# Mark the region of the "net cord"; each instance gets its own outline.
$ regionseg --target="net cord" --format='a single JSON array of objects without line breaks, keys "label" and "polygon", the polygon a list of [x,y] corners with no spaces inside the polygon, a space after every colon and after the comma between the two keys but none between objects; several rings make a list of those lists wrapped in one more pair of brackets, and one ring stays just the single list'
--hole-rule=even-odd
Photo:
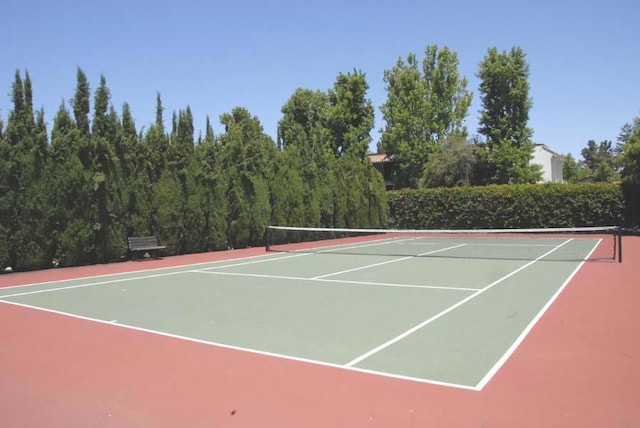
[{"label": "net cord", "polygon": [[313,232],[313,231],[324,232],[365,233],[392,233],[437,234],[476,234],[523,233],[534,234],[538,233],[542,234],[547,233],[569,233],[592,232],[605,232],[618,234],[620,229],[616,226],[577,227],[559,228],[539,228],[507,229],[368,229],[346,228],[302,227],[288,226],[279,226],[271,225],[267,227],[267,233],[271,230]]},{"label": "net cord", "polygon": [[351,233],[390,234],[394,233],[401,234],[468,234],[515,234],[519,233],[528,234],[581,233],[609,233],[613,235],[613,259],[622,262],[622,241],[623,229],[618,226],[596,226],[584,227],[550,228],[496,229],[382,229],[360,228],[338,228],[316,227],[302,227],[269,225],[265,227],[265,243],[266,251],[270,251],[272,244],[272,230],[287,231],[311,232],[315,231],[322,232],[334,232]]}]

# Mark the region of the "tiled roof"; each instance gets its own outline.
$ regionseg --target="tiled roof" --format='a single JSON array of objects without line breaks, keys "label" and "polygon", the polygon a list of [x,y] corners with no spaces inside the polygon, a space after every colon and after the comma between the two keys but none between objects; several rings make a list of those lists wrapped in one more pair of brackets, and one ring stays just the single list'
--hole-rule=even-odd
[{"label": "tiled roof", "polygon": [[368,157],[372,163],[383,163],[392,162],[394,156],[392,155],[388,155],[384,153],[381,153],[377,154],[369,154]]}]

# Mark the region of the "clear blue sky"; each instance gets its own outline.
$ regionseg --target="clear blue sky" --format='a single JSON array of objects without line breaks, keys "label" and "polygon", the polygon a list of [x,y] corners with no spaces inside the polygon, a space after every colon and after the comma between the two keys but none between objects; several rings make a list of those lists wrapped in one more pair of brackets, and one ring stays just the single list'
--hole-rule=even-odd
[{"label": "clear blue sky", "polygon": [[94,90],[103,73],[118,112],[124,102],[130,103],[138,129],[154,121],[156,93],[160,91],[165,109],[165,123],[169,123],[172,112],[190,106],[195,118],[196,134],[204,128],[206,114],[210,116],[216,133],[223,132],[218,117],[236,106],[244,107],[260,119],[266,132],[275,138],[281,107],[297,88],[328,90],[338,74],[359,70],[365,72],[376,111],[373,151],[384,123],[379,108],[386,98],[383,73],[411,51],[422,58],[425,47],[433,43],[459,53],[459,72],[468,78],[475,97],[466,122],[471,135],[477,133],[480,102],[476,75],[479,63],[491,46],[503,51],[520,45],[529,59],[532,106],[529,125],[534,129],[534,141],[546,144],[558,152],[578,155],[589,139],[615,141],[622,126],[640,115],[640,0],[562,1],[451,0],[443,2],[401,0],[382,2],[354,0],[293,1],[181,1],[147,0],[77,1],[4,0],[0,16],[0,116],[6,121],[11,106],[10,91],[16,69],[28,70],[33,82],[35,108],[43,107],[50,132],[60,101],[73,98],[77,67],[84,69]]}]

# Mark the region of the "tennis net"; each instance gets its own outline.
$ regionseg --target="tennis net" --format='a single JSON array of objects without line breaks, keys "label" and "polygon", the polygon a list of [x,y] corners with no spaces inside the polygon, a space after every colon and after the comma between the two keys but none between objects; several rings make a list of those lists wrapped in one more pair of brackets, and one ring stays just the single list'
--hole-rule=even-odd
[{"label": "tennis net", "polygon": [[596,227],[508,229],[430,230],[327,228],[268,226],[266,230],[266,250],[284,252],[312,252],[334,254],[376,255],[398,257],[431,257],[527,260],[571,261],[596,260],[622,261],[622,241],[620,229],[616,226]]}]

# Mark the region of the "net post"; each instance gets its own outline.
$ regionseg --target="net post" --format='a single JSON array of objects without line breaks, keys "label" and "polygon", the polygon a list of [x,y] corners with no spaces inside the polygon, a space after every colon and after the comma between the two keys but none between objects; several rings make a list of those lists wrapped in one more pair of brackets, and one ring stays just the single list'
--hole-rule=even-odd
[{"label": "net post", "polygon": [[615,238],[617,243],[618,253],[618,262],[621,263],[622,261],[622,228],[618,227],[615,232]]},{"label": "net post", "polygon": [[269,227],[268,224],[265,228],[265,249],[268,253],[270,251],[271,241],[270,225]]}]

